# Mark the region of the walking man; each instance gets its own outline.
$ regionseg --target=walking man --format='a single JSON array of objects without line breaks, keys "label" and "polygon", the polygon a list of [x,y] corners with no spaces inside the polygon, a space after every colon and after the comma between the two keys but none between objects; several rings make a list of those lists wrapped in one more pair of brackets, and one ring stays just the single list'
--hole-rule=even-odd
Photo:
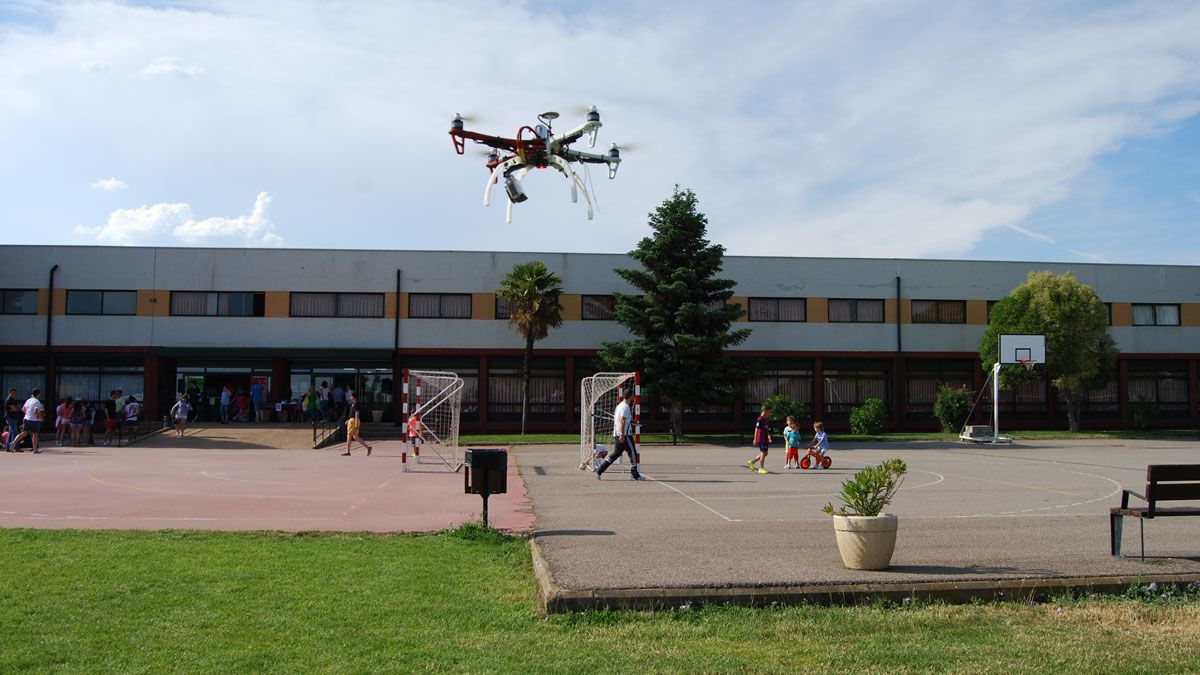
[{"label": "walking man", "polygon": [[25,403],[23,407],[24,419],[23,418],[24,430],[15,438],[15,446],[19,448],[20,443],[27,435],[31,440],[31,446],[34,454],[41,454],[43,450],[39,449],[39,437],[41,424],[45,414],[45,408],[38,398],[41,390],[36,388],[31,391],[31,396]]},{"label": "walking man", "polygon": [[632,414],[623,389],[617,389],[618,402],[613,415],[614,423],[613,427],[614,449],[595,470],[596,476],[598,480],[613,462],[620,457],[623,452],[627,452],[630,460],[630,480],[644,480],[638,469],[638,463],[637,450],[633,442],[633,433]]},{"label": "walking man", "polygon": [[117,401],[119,394],[119,390],[110,391],[109,397],[104,403],[104,424],[105,432],[103,446],[109,446],[111,442],[113,434],[117,429],[118,424],[117,411]]}]

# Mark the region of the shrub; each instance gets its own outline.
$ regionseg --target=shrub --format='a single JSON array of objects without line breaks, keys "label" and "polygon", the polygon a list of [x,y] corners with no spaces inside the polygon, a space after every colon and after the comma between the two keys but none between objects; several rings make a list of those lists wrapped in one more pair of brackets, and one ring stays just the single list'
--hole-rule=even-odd
[{"label": "shrub", "polygon": [[851,429],[854,434],[865,435],[880,434],[883,429],[886,417],[884,405],[880,399],[873,398],[865,400],[862,405],[853,409],[850,416]]},{"label": "shrub", "polygon": [[1161,410],[1156,402],[1143,396],[1139,396],[1138,400],[1134,405],[1132,412],[1132,419],[1134,427],[1140,430],[1148,430],[1152,429],[1161,416]]},{"label": "shrub", "polygon": [[797,423],[802,425],[809,415],[808,406],[801,402],[795,400],[784,394],[775,394],[766,399],[765,403],[770,406],[772,410],[771,417],[773,421],[777,420],[781,423],[786,423],[787,416],[792,416],[796,419]]},{"label": "shrub", "polygon": [[868,466],[843,482],[840,495],[844,505],[835,510],[831,502],[822,509],[826,514],[837,515],[878,516],[891,501],[900,486],[908,468],[902,459],[890,459],[876,466]]},{"label": "shrub", "polygon": [[957,432],[961,430],[971,412],[975,396],[975,392],[965,388],[952,388],[941,386],[938,391],[933,408],[933,413],[940,423],[943,431],[950,432]]}]

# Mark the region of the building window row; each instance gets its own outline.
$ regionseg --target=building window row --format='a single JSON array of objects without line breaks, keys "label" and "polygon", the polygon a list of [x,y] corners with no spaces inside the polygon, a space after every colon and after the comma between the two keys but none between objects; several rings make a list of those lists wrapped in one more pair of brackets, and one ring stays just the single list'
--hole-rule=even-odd
[{"label": "building window row", "polygon": [[170,315],[176,316],[264,317],[265,301],[265,294],[261,292],[214,292],[172,291],[170,295]]},{"label": "building window row", "polygon": [[913,300],[911,319],[913,323],[954,324],[966,324],[966,302],[961,300]]},{"label": "building window row", "polygon": [[37,289],[4,289],[2,293],[2,313],[8,315],[37,314],[38,293]]},{"label": "building window row", "polygon": [[877,299],[830,299],[828,303],[828,322],[884,323],[884,301]]},{"label": "building window row", "polygon": [[380,293],[292,292],[290,300],[290,316],[309,318],[384,318],[384,294]]},{"label": "building window row", "polygon": [[137,302],[136,291],[94,290],[67,290],[66,314],[77,315],[119,315],[130,316],[136,314]]},{"label": "building window row", "polygon": [[1180,326],[1180,306],[1176,304],[1132,304],[1132,323],[1136,326]]},{"label": "building window row", "polygon": [[472,311],[471,293],[451,294],[411,293],[409,297],[409,318],[471,319]]},{"label": "building window row", "polygon": [[756,297],[750,297],[748,301],[748,320],[752,322],[807,322],[807,313],[806,298]]}]

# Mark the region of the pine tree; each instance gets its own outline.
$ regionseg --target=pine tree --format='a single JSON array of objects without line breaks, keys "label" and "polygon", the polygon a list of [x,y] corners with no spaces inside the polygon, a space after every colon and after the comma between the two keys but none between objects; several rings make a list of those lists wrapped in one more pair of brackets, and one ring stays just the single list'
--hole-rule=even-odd
[{"label": "pine tree", "polygon": [[746,363],[727,355],[726,350],[747,340],[751,329],[731,330],[731,324],[744,314],[742,306],[726,304],[733,294],[734,281],[717,277],[723,266],[724,247],[706,240],[707,218],[698,211],[695,193],[675,187],[674,194],[653,212],[648,220],[654,235],[642,239],[630,255],[643,269],[616,269],[617,274],[642,293],[638,295],[616,293],[615,319],[638,338],[632,341],[604,343],[599,356],[607,368],[620,371],[640,371],[644,385],[670,400],[672,424],[679,425],[684,401],[707,403],[729,403],[740,394],[747,372]]}]

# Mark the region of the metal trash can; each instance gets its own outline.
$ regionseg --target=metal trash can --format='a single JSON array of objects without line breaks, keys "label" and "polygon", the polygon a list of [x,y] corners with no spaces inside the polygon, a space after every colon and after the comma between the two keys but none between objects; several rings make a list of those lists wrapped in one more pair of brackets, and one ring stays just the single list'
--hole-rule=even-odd
[{"label": "metal trash can", "polygon": [[507,490],[507,453],[506,449],[488,448],[471,448],[465,450],[464,465],[464,493],[481,495],[483,502],[482,520],[486,528],[488,524],[488,497],[493,494],[504,494]]}]

